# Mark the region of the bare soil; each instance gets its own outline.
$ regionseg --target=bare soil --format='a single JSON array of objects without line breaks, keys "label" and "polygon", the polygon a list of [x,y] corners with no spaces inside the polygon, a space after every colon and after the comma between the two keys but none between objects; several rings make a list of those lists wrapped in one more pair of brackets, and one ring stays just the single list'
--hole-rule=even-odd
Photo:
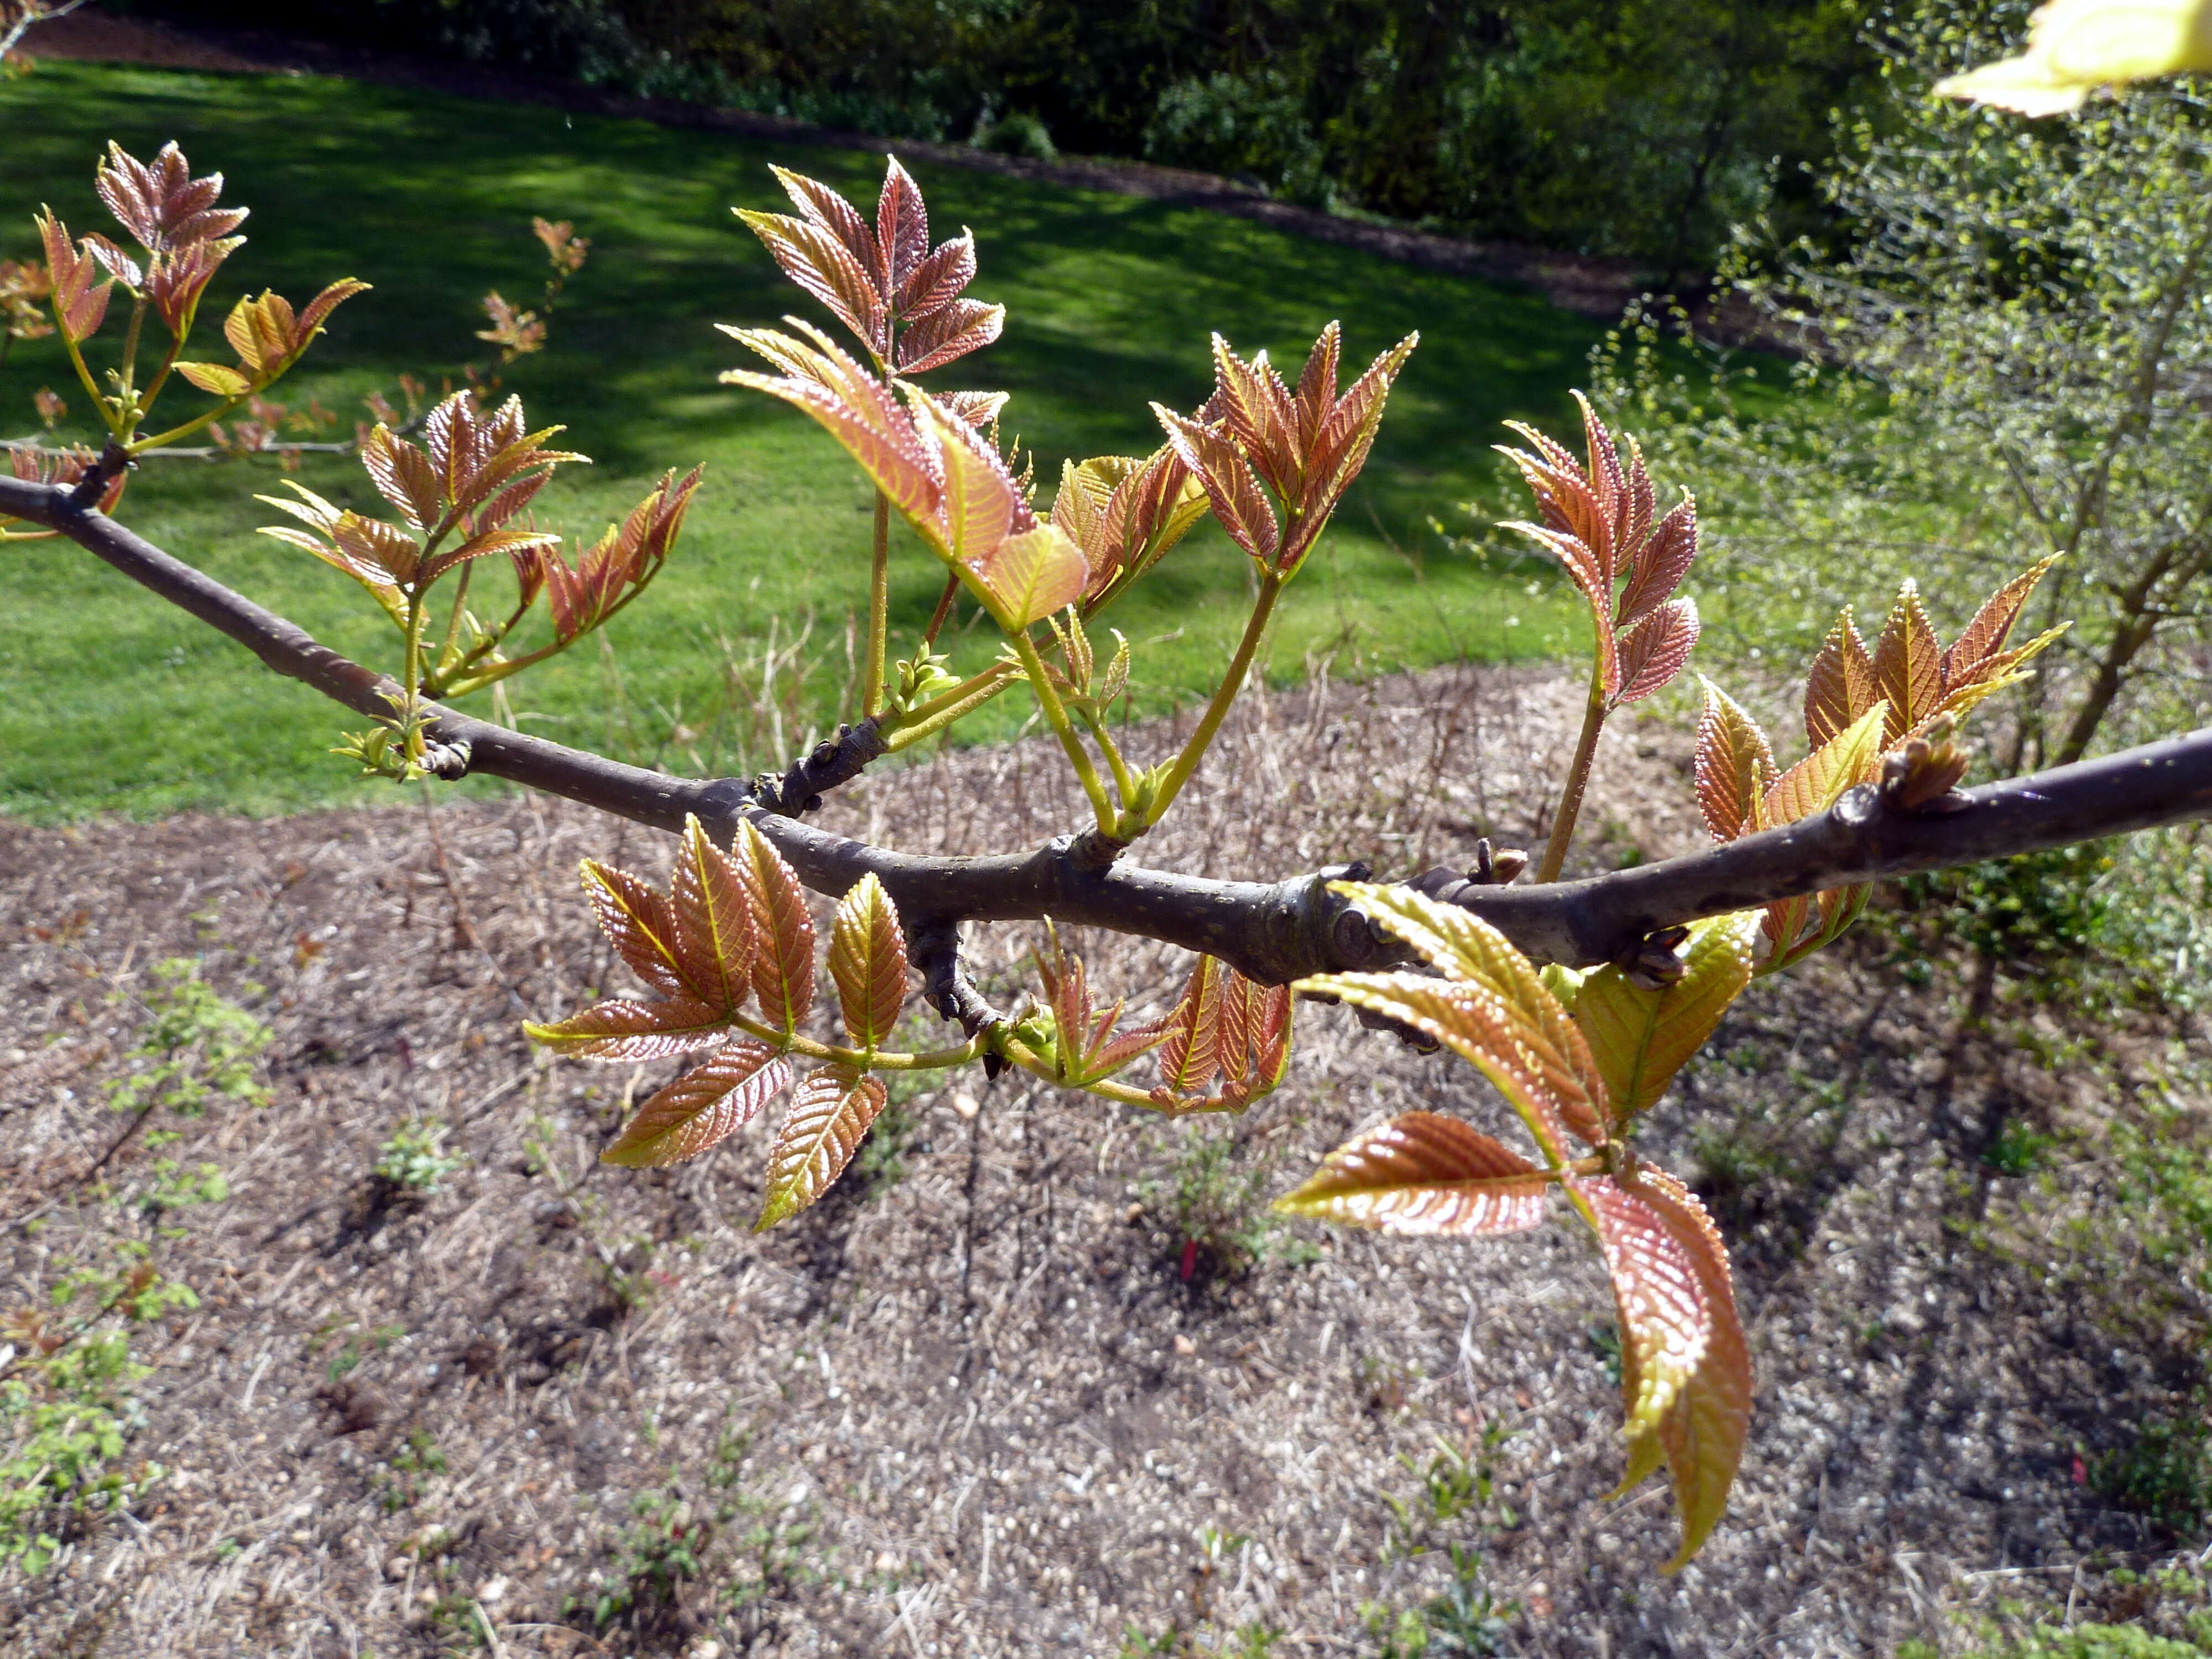
[{"label": "bare soil", "polygon": [[[1760,1400],[1733,1510],[1695,1565],[1661,1580],[1675,1528],[1662,1481],[1617,1502],[1620,1404],[1603,1350],[1612,1310],[1592,1250],[1566,1226],[1501,1242],[1445,1245],[1284,1228],[1246,1261],[1229,1240],[1279,1193],[1355,1127],[1417,1104],[1494,1123],[1505,1113],[1473,1074],[1307,1006],[1291,1083],[1241,1120],[1176,1123],[975,1073],[904,1100],[877,1158],[788,1225],[752,1236],[768,1121],[678,1170],[640,1175],[592,1161],[660,1072],[549,1062],[517,1030],[618,981],[572,884],[585,853],[663,877],[668,838],[545,803],[511,802],[0,832],[0,969],[13,1022],[0,1046],[0,1307],[40,1304],[64,1266],[135,1237],[204,1300],[135,1340],[154,1367],[124,1460],[169,1471],[130,1514],[74,1526],[46,1575],[0,1571],[0,1652],[30,1655],[777,1654],[1026,1655],[1227,1651],[1229,1632],[1279,1629],[1277,1654],[1378,1654],[1363,1609],[1419,1607],[1452,1581],[1449,1544],[1480,1548],[1502,1650],[1528,1655],[1883,1654],[1908,1635],[1956,1645],[1952,1612],[2027,1594],[2093,1619],[2143,1611],[2106,1572],[2173,1546],[2081,1481],[2083,1463],[2201,1383],[2205,1308],[2185,1276],[2133,1249],[2099,1136],[2185,1036],[2156,1021],[2087,1023],[1940,964],[1921,988],[1883,966],[1879,936],[1746,996],[1654,1122],[1649,1150],[1695,1181],[1734,1241]],[[1577,695],[1552,678],[1456,671],[1257,701],[1208,763],[1222,787],[1142,849],[1165,866],[1267,878],[1358,855],[1394,873],[1467,857],[1477,834],[1528,842]],[[181,955],[273,1026],[265,1109],[225,1103],[92,1170],[122,1128],[103,1085],[128,1067],[155,963]],[[868,777],[831,803],[831,824],[915,850],[1027,844],[1079,818],[1055,758],[1032,743]],[[1605,740],[1589,855],[1600,862],[1668,854],[1696,840],[1682,733],[1656,718],[1625,720]],[[373,1176],[381,1144],[416,1113],[449,1123],[468,1163],[427,1197]],[[1109,994],[1159,1002],[1184,971],[1174,951],[1098,935],[1079,940]],[[155,1156],[222,1166],[226,1202],[142,1214]],[[1447,1521],[1421,1495],[1441,1443],[1490,1468],[1492,1492]],[[2010,1116],[2059,1137],[2042,1175],[1999,1176],[1982,1154]],[[1032,931],[975,930],[977,959],[1011,994]],[[1218,1141],[1227,1176],[1179,1207]]]}]

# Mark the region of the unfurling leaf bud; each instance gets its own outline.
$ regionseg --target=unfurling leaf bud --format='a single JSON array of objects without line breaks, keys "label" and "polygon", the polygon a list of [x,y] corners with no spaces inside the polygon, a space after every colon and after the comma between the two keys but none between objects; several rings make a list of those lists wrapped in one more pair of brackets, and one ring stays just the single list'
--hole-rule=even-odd
[{"label": "unfurling leaf bud", "polygon": [[1688,927],[1677,926],[1647,935],[1620,964],[1631,982],[1646,990],[1660,990],[1680,982],[1686,968],[1679,949],[1690,935]]},{"label": "unfurling leaf bud", "polygon": [[1947,714],[1931,723],[1925,736],[1909,738],[1900,749],[1883,757],[1881,786],[1885,803],[1902,811],[1952,810],[1946,801],[1971,765],[1971,754],[1952,741],[1956,723]]},{"label": "unfurling leaf bud", "polygon": [[1467,880],[1480,884],[1510,884],[1524,871],[1530,860],[1527,850],[1517,848],[1494,848],[1488,836],[1478,840],[1474,863],[1467,872]]}]

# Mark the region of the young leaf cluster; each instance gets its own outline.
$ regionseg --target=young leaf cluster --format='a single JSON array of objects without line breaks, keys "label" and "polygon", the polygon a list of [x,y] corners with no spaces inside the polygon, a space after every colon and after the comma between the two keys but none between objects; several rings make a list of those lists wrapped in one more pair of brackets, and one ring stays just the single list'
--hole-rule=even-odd
[{"label": "young leaf cluster", "polygon": [[1534,1142],[1534,1158],[1455,1118],[1411,1112],[1338,1148],[1310,1181],[1278,1203],[1289,1214],[1411,1235],[1468,1236],[1525,1231],[1546,1220],[1555,1187],[1594,1234],[1613,1283],[1621,1331],[1628,1490],[1665,1462],[1671,1474],[1684,1532],[1671,1571],[1692,1558],[1723,1511],[1747,1433],[1753,1377],[1723,1244],[1702,1206],[1678,1179],[1638,1157],[1628,1144],[1638,1116],[1653,1104],[1750,980],[1756,919],[1741,913],[1702,923],[1672,985],[1638,988],[1618,969],[1542,975],[1486,922],[1406,889],[1346,883],[1338,889],[1427,963],[1431,973],[1336,974],[1298,981],[1297,990],[1340,999],[1427,1035],[1479,1067],[1507,1099]]},{"label": "young leaf cluster", "polygon": [[[958,297],[977,270],[972,235],[930,248],[926,208],[911,177],[891,160],[872,223],[826,185],[777,169],[799,216],[740,212],[793,281],[829,308],[863,349],[865,363],[800,318],[781,330],[724,327],[777,372],[729,370],[721,378],[800,408],[838,440],[878,489],[878,504],[862,702],[890,750],[933,734],[1017,683],[1027,684],[1086,791],[1103,840],[1122,846],[1155,824],[1197,765],[1244,679],[1278,594],[1309,554],[1369,453],[1390,386],[1416,341],[1409,336],[1340,394],[1340,330],[1324,329],[1293,393],[1261,355],[1249,362],[1215,338],[1216,391],[1190,417],[1154,404],[1168,441],[1151,455],[1067,460],[1050,514],[1041,520],[1032,504],[1030,475],[997,441],[1005,393],[927,392],[912,377],[951,362],[998,337],[1004,308]],[[1245,635],[1194,738],[1171,763],[1134,769],[1121,755],[1099,713],[1127,684],[1126,647],[1114,657],[1097,698],[1090,694],[1093,662],[1082,627],[1152,568],[1209,509],[1260,567],[1264,579]],[[888,518],[895,512],[947,569],[945,595],[915,656],[888,670]],[[939,631],[963,591],[1006,638],[1008,655],[978,677],[956,682],[932,652]],[[1051,625],[1051,648],[1031,638],[1037,623]],[[1111,795],[1091,750],[1105,760]]]},{"label": "young leaf cluster", "polygon": [[[129,454],[173,442],[265,391],[298,362],[337,306],[368,286],[350,277],[331,283],[300,308],[271,290],[240,299],[222,324],[234,363],[185,359],[203,297],[216,272],[246,240],[234,234],[249,210],[217,206],[225,182],[219,173],[194,179],[184,153],[172,142],[143,163],[112,143],[95,176],[99,196],[137,249],[136,253],[100,232],[73,240],[64,222],[47,210],[38,218],[51,284],[48,302],[72,364],[115,445]],[[218,401],[216,405],[155,436],[139,436],[139,429],[173,374]],[[118,288],[131,302],[116,364],[102,379],[94,377],[84,348],[100,331]],[[168,336],[168,343],[143,382],[138,373],[143,336],[149,313]]]},{"label": "young leaf cluster", "polygon": [[[981,1042],[929,1054],[888,1048],[904,1003],[909,969],[903,933],[892,901],[872,875],[848,891],[836,909],[826,954],[847,1043],[821,1042],[802,1031],[816,1006],[816,929],[803,889],[787,863],[749,821],[740,821],[730,850],[715,847],[695,817],[690,821],[665,892],[622,870],[586,860],[581,877],[604,934],[653,997],[611,999],[555,1024],[527,1026],[529,1035],[558,1052],[603,1061],[636,1063],[704,1053],[707,1057],[647,1100],[602,1158],[634,1168],[672,1165],[709,1150],[789,1090],[792,1097],[772,1151],[759,1227],[767,1228],[814,1203],[843,1171],[888,1099],[878,1072],[951,1067],[981,1055]],[[793,1060],[818,1061],[817,1068],[798,1079]]]},{"label": "young leaf cluster", "polygon": [[[1956,722],[1990,695],[2030,678],[2023,665],[2064,632],[2063,623],[2016,647],[2007,643],[2033,592],[2055,561],[2046,558],[1996,591],[1949,646],[1942,645],[1908,578],[1873,649],[1868,649],[1848,609],[1838,619],[1808,670],[1802,718],[1811,752],[1785,772],[1778,772],[1769,737],[1746,711],[1708,680],[1697,737],[1694,773],[1699,805],[1710,833],[1718,843],[1797,821],[1832,806],[1845,790],[1883,777],[1885,754],[1894,763],[1896,799],[1909,808],[1935,806],[1964,775],[1967,757],[1948,742]],[[1772,949],[1760,971],[1784,968],[1833,940],[1863,911],[1871,889],[1863,884],[1770,903],[1763,924]]]},{"label": "young leaf cluster", "polygon": [[[312,554],[362,585],[401,632],[404,642],[403,692],[393,719],[377,730],[351,738],[346,749],[369,773],[407,778],[426,767],[420,700],[464,694],[495,683],[569,646],[625,608],[652,582],[669,557],[702,472],[696,467],[679,480],[671,471],[628,516],[570,564],[559,553],[560,536],[532,527],[526,510],[558,466],[588,458],[546,447],[560,428],[529,431],[519,397],[488,412],[466,392],[454,393],[428,411],[419,446],[379,422],[361,443],[362,463],[378,492],[400,514],[398,524],[340,507],[289,479],[295,499],[259,496],[306,527],[271,526],[261,532]],[[515,575],[516,598],[504,617],[482,618],[467,603],[474,560],[502,555]],[[503,648],[542,592],[546,598],[553,639],[536,649],[509,657]],[[440,640],[429,639],[429,591],[442,577],[461,572]]]},{"label": "young leaf cluster", "polygon": [[1543,523],[1508,523],[1556,557],[1585,601],[1594,625],[1594,656],[1582,734],[1536,880],[1557,879],[1570,846],[1601,730],[1612,711],[1657,693],[1679,674],[1698,641],[1701,624],[1693,599],[1674,597],[1699,550],[1695,503],[1689,495],[1655,522],[1656,492],[1639,447],[1631,437],[1622,447],[1578,392],[1587,458],[1579,461],[1565,446],[1524,423],[1507,422],[1531,448],[1496,447],[1517,466],[1537,500]]}]

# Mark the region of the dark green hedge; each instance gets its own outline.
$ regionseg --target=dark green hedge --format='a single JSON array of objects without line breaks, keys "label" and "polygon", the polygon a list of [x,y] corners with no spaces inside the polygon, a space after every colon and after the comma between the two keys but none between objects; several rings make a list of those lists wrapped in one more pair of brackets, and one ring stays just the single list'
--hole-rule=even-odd
[{"label": "dark green hedge", "polygon": [[1828,153],[1832,112],[1872,94],[1872,57],[1857,41],[1858,0],[358,0],[349,8],[280,6],[272,0],[151,0],[145,7],[185,19],[290,30],[758,108],[892,135],[975,139],[1038,154],[1059,150],[1139,157],[1240,177],[1291,199],[1638,261],[1668,276],[1709,264],[1731,224],[1770,210],[1796,229],[1815,219],[1807,168]]}]

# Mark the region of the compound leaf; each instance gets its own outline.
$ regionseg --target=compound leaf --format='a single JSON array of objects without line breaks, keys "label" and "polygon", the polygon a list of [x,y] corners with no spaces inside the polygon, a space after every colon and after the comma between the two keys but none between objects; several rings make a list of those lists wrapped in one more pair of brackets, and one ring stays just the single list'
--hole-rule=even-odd
[{"label": "compound leaf", "polygon": [[1200,954],[1182,997],[1161,1024],[1168,1033],[1157,1055],[1164,1090],[1179,1095],[1200,1093],[1217,1072],[1224,983],[1231,971],[1212,957]]},{"label": "compound leaf", "polygon": [[1701,623],[1694,600],[1686,597],[1668,600],[1649,611],[1622,635],[1619,641],[1620,686],[1613,699],[1618,706],[1635,702],[1656,693],[1672,681],[1686,664],[1698,639]]},{"label": "compound leaf", "polygon": [[1942,657],[1942,673],[1948,691],[1979,677],[1978,672],[2003,652],[2005,642],[2037,585],[2061,556],[2053,553],[1993,593]]},{"label": "compound leaf", "polygon": [[1805,726],[1809,742],[1817,750],[1851,726],[1875,700],[1872,660],[1849,608],[1844,609],[1832,629],[1809,668],[1804,702]]}]

